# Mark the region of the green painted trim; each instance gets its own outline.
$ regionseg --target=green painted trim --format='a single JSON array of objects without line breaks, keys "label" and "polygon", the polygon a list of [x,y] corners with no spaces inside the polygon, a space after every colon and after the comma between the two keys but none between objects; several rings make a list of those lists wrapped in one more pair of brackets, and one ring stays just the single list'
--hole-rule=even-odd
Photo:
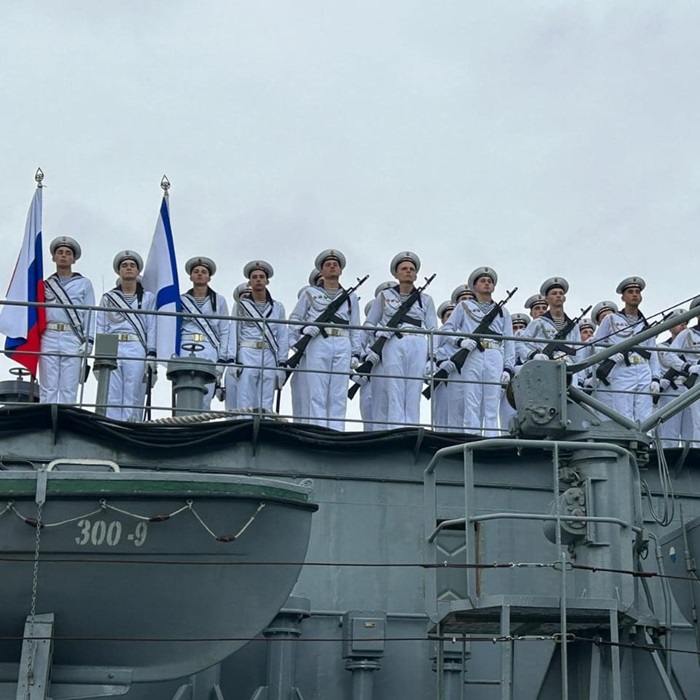
[{"label": "green painted trim", "polygon": [[[310,506],[307,494],[276,487],[242,483],[233,483],[162,480],[155,481],[120,479],[116,480],[90,479],[49,479],[47,485],[47,495],[52,496],[135,497],[224,497],[266,499],[289,501]],[[0,478],[0,500],[22,497],[34,497],[36,490],[36,477],[32,475],[28,478]]]}]

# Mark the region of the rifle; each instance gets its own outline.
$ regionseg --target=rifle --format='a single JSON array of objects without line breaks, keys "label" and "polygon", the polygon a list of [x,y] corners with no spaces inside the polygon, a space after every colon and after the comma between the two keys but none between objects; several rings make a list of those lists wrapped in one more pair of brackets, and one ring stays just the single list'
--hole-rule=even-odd
[{"label": "rifle", "polygon": [[152,392],[152,371],[150,367],[146,369],[146,374],[144,378],[147,384],[145,402],[144,420],[151,420]]},{"label": "rifle", "polygon": [[[489,312],[485,315],[474,331],[472,335],[488,335],[490,330],[490,326],[497,315],[501,314],[501,310],[514,294],[519,290],[516,286],[512,291],[507,291],[507,296],[491,308]],[[438,386],[442,383],[449,377],[449,373],[443,369],[439,369],[433,376],[433,380],[431,384],[424,389],[422,393],[427,399],[431,398],[433,388]],[[470,353],[469,349],[463,348],[459,348],[449,359],[454,363],[457,372],[461,371]],[[483,347],[481,338],[476,338],[476,347],[480,352],[484,352],[485,348]]]},{"label": "rifle", "polygon": [[568,355],[575,355],[577,350],[568,346],[559,344],[555,341],[563,340],[578,323],[588,312],[593,307],[590,304],[585,310],[581,309],[581,314],[577,317],[573,319],[569,319],[566,323],[556,334],[552,340],[541,352],[546,355],[551,360],[554,354],[557,350],[563,351]]},{"label": "rifle", "polygon": [[[369,275],[365,275],[362,279],[358,279],[357,284],[352,287],[343,290],[326,308],[315,320],[312,324],[317,325],[327,323],[331,321],[336,312],[349,297],[355,291],[368,279]],[[287,359],[286,363],[287,373],[287,379],[290,375],[292,370],[296,368],[300,362],[305,352],[308,345],[313,338],[308,335],[302,335],[292,348],[296,350],[293,355]],[[324,337],[328,336],[322,326],[320,332]]]},{"label": "rifle", "polygon": [[[676,389],[675,380],[679,377],[686,377],[685,386],[688,387],[688,383],[693,375],[691,375],[687,372],[681,369],[669,368],[660,379],[669,381]],[[660,396],[660,394],[653,396],[653,404],[657,406]],[[695,379],[689,386],[691,387],[695,383]],[[665,390],[662,388],[661,393]]]},{"label": "rifle", "polygon": [[[414,288],[407,298],[402,303],[386,324],[385,328],[397,328],[403,321],[406,315],[420,295],[430,284],[436,276],[436,272],[428,278],[425,278],[425,283],[419,288]],[[385,337],[378,337],[370,347],[370,350],[381,358],[384,347],[389,338]],[[366,360],[355,369],[355,374],[362,375],[369,375],[374,368],[374,364]],[[353,399],[355,395],[359,390],[360,385],[355,383],[348,389],[348,398]],[[403,335],[397,331],[393,332],[399,339]]]}]

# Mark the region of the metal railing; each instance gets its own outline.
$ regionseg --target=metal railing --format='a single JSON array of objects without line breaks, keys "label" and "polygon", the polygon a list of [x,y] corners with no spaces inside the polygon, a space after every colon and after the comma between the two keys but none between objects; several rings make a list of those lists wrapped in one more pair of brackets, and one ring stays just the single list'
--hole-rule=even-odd
[{"label": "metal railing", "polygon": [[[439,431],[465,433],[481,435],[484,429],[482,425],[465,425],[453,420],[446,421],[436,410],[436,405],[448,400],[446,394],[458,387],[460,391],[467,391],[470,385],[500,386],[500,382],[467,379],[461,376],[448,378],[430,402],[420,398],[420,420],[399,422],[402,427],[425,427]],[[400,380],[421,388],[430,383],[429,377],[438,369],[435,357],[436,349],[445,337],[453,339],[468,337],[517,343],[523,340],[517,336],[477,335],[461,333],[446,333],[409,327],[400,329],[401,335],[417,335],[425,338],[427,361],[424,372],[420,374],[403,374],[399,377],[383,372],[381,363],[370,375],[377,380]],[[636,349],[638,343],[700,314],[700,307],[675,318],[665,321],[627,341],[598,351],[567,367],[567,373],[574,375],[584,372],[618,351]],[[340,419],[349,430],[380,430],[386,427],[386,422],[377,417],[366,415],[360,401],[349,401],[347,414]],[[304,423],[318,421],[308,411],[300,410],[288,396],[296,390],[288,382],[280,396],[275,395],[273,407],[280,418]],[[214,406],[214,412],[258,416],[270,419],[271,411],[261,408],[269,401],[263,381],[258,381],[258,405],[243,406],[230,399],[226,402],[224,412],[218,401]],[[627,390],[614,387],[597,386],[592,399],[575,385],[570,392],[576,399],[602,413],[607,412],[595,401],[607,394],[651,395],[648,389]],[[235,385],[235,373],[245,371],[257,372],[262,379],[276,371],[266,363],[265,348],[261,348],[259,363],[225,367],[222,384]],[[169,397],[167,383],[162,379],[154,389],[151,413],[154,417],[165,417],[173,411],[172,393]],[[88,379],[81,389],[74,405],[89,410],[102,410],[108,404],[96,402],[91,388],[94,382]],[[349,367],[336,369],[311,369],[302,365],[294,370],[298,381],[311,374],[347,377],[349,388],[352,374]],[[501,391],[496,399],[501,417],[499,424],[488,426],[492,433],[504,435],[508,433],[507,418],[514,413],[505,403],[505,398]],[[312,325],[327,326],[308,322],[268,319],[269,324],[283,324],[289,329]],[[161,312],[137,309],[127,313],[190,317],[188,313]],[[250,316],[210,316],[210,318],[250,323]],[[674,348],[645,346],[645,351],[669,353],[682,352]],[[585,350],[598,347],[585,342],[561,341],[562,345],[572,345]],[[103,312],[105,307],[91,306],[74,306],[75,309],[86,310],[92,314]],[[368,327],[348,325],[342,327],[349,332],[365,333]],[[693,436],[676,437],[675,442],[679,446],[691,442]],[[113,403],[109,405],[141,409],[140,405]],[[143,362],[142,358],[119,358],[123,362]],[[79,355],[47,352],[43,354],[67,357]],[[642,427],[646,431],[653,427],[652,419]],[[160,357],[157,361],[163,365],[171,359]],[[213,409],[203,406],[202,413],[209,414]],[[10,397],[5,396],[4,405],[12,404]],[[18,302],[0,302],[9,305],[23,305]],[[61,305],[43,304],[55,309]],[[368,389],[360,389],[360,396]],[[374,332],[383,328],[371,328]],[[550,341],[540,340],[543,345]],[[678,396],[669,392],[667,396]]]}]

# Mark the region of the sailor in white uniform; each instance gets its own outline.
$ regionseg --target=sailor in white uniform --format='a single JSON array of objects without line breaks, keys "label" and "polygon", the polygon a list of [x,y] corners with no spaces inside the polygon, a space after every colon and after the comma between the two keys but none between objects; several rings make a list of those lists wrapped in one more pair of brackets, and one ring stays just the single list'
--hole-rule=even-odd
[{"label": "sailor in white uniform", "polygon": [[319,254],[314,262],[322,275],[322,282],[317,286],[304,289],[291,315],[289,320],[313,324],[339,296],[342,302],[323,329],[317,325],[291,326],[289,340],[290,350],[303,335],[312,337],[304,354],[309,404],[309,423],[344,431],[347,402],[347,383],[351,368],[358,365],[361,352],[360,331],[345,326],[359,326],[360,317],[357,297],[353,291],[348,295],[340,285],[339,279],[346,264],[345,256],[338,250],[328,249]]},{"label": "sailor in white uniform", "polygon": [[[643,421],[652,413],[652,395],[660,392],[660,367],[657,353],[652,350],[643,350],[643,355],[637,352],[617,353],[610,358],[616,364],[605,379],[598,377],[596,397],[618,412],[633,420]],[[639,308],[645,283],[641,277],[625,278],[617,287],[617,293],[621,294],[624,307],[621,312],[612,312],[605,316],[596,330],[595,343],[598,347],[608,347],[627,339],[650,327]],[[640,346],[655,347],[654,338],[641,342]]]},{"label": "sailor in white uniform", "polygon": [[[292,414],[296,423],[308,423],[309,409],[309,399],[306,368],[306,355],[303,355],[296,369],[292,374],[289,383],[291,391]],[[299,300],[307,287],[315,287],[319,285],[323,278],[320,270],[313,268],[309,275],[308,284],[299,289],[297,296],[297,300]],[[290,327],[289,333],[294,335],[295,329],[298,336],[299,328],[294,329]]]},{"label": "sailor in white uniform", "polygon": [[[465,410],[464,404],[465,396],[465,387],[460,373],[452,371],[444,384],[433,385],[433,403],[437,395],[439,403],[444,403],[444,408],[439,409],[440,418],[443,432],[463,432],[463,426]],[[436,349],[437,369],[450,368],[452,364],[450,358],[459,350],[455,346],[455,339],[442,335],[437,337],[436,342],[440,346]],[[444,332],[444,326],[456,307],[461,301],[477,299],[475,294],[468,284],[460,284],[451,292],[451,300],[452,308],[444,320],[440,330]]]},{"label": "sailor in white uniform", "polygon": [[181,356],[190,355],[190,351],[182,346],[195,346],[194,352],[196,356],[216,363],[217,381],[207,385],[207,392],[203,395],[202,410],[209,411],[216,386],[221,386],[221,379],[228,357],[230,319],[220,317],[228,317],[228,308],[225,298],[213,290],[208,284],[216,272],[216,265],[212,259],[202,256],[190,258],[184,266],[193,287],[181,296],[182,313],[189,314],[182,317],[181,332]]},{"label": "sailor in white uniform", "polygon": [[103,295],[100,304],[105,309],[97,313],[96,332],[102,334],[116,334],[118,338],[118,366],[110,374],[107,416],[118,420],[139,421],[143,419],[143,406],[148,382],[154,385],[157,377],[155,314],[128,313],[132,310],[155,310],[155,296],[143,288],[137,277],[144,266],[140,254],[126,249],[115,256],[112,266],[119,277],[119,285]]},{"label": "sailor in white uniform", "polygon": [[[509,403],[505,386],[501,393],[499,413],[500,426],[503,430],[507,430],[509,426],[511,418],[515,416],[516,411]],[[526,314],[518,312],[511,314],[511,318],[514,336],[520,337],[531,322],[530,317]],[[516,375],[527,358],[522,356],[519,352],[520,348],[520,344],[516,342],[515,347],[516,358],[515,356],[514,376]]]},{"label": "sailor in white uniform", "polygon": [[[51,242],[50,251],[57,270],[45,280],[45,302],[58,306],[46,306],[46,328],[41,338],[41,355],[39,359],[40,399],[42,403],[58,403],[71,404],[76,402],[79,384],[85,379],[87,367],[87,357],[92,353],[95,312],[83,309],[70,308],[75,305],[95,306],[94,292],[90,280],[72,270],[72,266],[81,256],[81,246],[72,238],[62,235]],[[66,305],[62,309],[58,305]]]},{"label": "sailor in white uniform", "polygon": [[525,309],[529,312],[531,318],[533,321],[548,310],[548,303],[545,297],[540,293],[531,296],[527,299],[524,305]]},{"label": "sailor in white uniform", "polygon": [[[670,328],[670,337],[660,344],[658,347],[682,349],[683,353],[671,352],[659,352],[659,359],[661,367],[660,393],[656,409],[660,409],[688,390],[684,383],[684,374],[689,372],[692,365],[700,359],[700,330],[697,325],[689,329],[686,321]],[[693,404],[656,426],[656,434],[661,440],[661,445],[665,448],[682,447],[693,438]],[[685,309],[677,309],[672,312],[673,317],[683,313]],[[691,308],[697,306],[700,301],[700,297],[691,303]],[[684,334],[675,346],[675,340],[682,334]],[[670,379],[664,376],[669,371]],[[700,367],[694,372],[700,374]],[[700,439],[700,430],[697,435]],[[695,356],[694,351],[699,353]]]},{"label": "sailor in white uniform", "polygon": [[[597,327],[607,315],[618,312],[618,305],[614,302],[607,299],[596,304],[593,308],[591,314],[591,321],[593,332],[585,338],[588,345],[579,348],[579,360],[585,360],[599,350],[595,345],[595,330]],[[579,374],[580,385],[591,391],[596,386],[597,382],[594,373],[596,367],[591,367]]]},{"label": "sailor in white uniform", "polygon": [[[428,342],[426,336],[415,333],[400,333],[390,330],[379,330],[374,332],[374,338],[387,338],[381,357],[370,349],[366,359],[374,365],[372,394],[373,398],[373,420],[378,429],[392,429],[420,424],[420,402],[424,371],[428,355]],[[415,282],[421,263],[419,257],[410,250],[398,254],[391,260],[390,269],[398,284],[381,292],[375,299],[367,319],[367,326],[379,327],[386,326],[415,288]],[[432,331],[437,329],[437,317],[433,300],[428,294],[421,292],[395,328],[400,329],[421,329]]]},{"label": "sailor in white uniform", "polygon": [[[530,323],[520,336],[521,340],[516,345],[516,354],[528,360],[534,359],[543,360],[551,359],[573,363],[576,358],[576,350],[580,341],[580,332],[578,328],[565,313],[564,306],[569,288],[568,281],[562,277],[552,277],[543,282],[540,288],[540,294],[547,300],[548,310],[540,315]],[[571,326],[565,336],[561,339],[562,345],[552,353],[550,358],[542,352],[567,326]]]},{"label": "sailor in white uniform", "polygon": [[[515,354],[513,341],[498,338],[502,336],[509,337],[513,335],[511,316],[504,306],[491,323],[488,332],[491,338],[479,339],[460,337],[455,339],[455,349],[462,348],[469,350],[469,354],[459,374],[464,386],[464,411],[462,428],[464,432],[490,437],[499,435],[498,417],[501,388],[509,382],[514,372]],[[494,268],[480,266],[469,275],[468,284],[475,293],[476,300],[463,300],[458,304],[442,330],[448,332],[468,334],[475,332],[481,322],[493,307],[495,303],[492,297],[498,278]],[[457,370],[453,363],[451,375]]]},{"label": "sailor in white uniform", "polygon": [[[236,324],[233,320],[229,328],[229,345],[227,353],[227,365],[223,382],[224,392],[217,390],[220,395],[219,398],[224,398],[225,402],[225,407],[227,411],[238,409],[238,382],[242,369],[236,360],[237,352],[237,345]],[[234,290],[233,295],[233,310],[235,311],[236,306],[241,296],[249,295],[251,291],[247,282],[239,284]]]},{"label": "sailor in white uniform", "polygon": [[[432,416],[432,426],[435,431],[446,432],[452,429],[449,420],[449,399],[448,392],[451,387],[451,382],[445,382],[433,387],[431,396]],[[437,334],[434,338],[434,345],[433,358],[429,360],[429,364],[426,368],[426,375],[428,379],[438,370],[441,363],[449,358],[454,352],[453,337]],[[449,300],[441,303],[437,310],[437,317],[441,324],[440,331],[453,312],[456,302]]]},{"label": "sailor in white uniform", "polygon": [[281,390],[286,378],[286,371],[283,364],[288,354],[288,330],[286,324],[272,321],[284,321],[286,317],[284,306],[272,297],[268,289],[269,281],[275,273],[271,264],[262,260],[254,260],[245,264],[243,272],[251,292],[240,297],[235,308],[235,316],[245,319],[235,321],[237,346],[236,362],[242,368],[238,381],[238,409],[261,409],[272,412],[275,390]]},{"label": "sailor in white uniform", "polygon": [[[363,423],[363,431],[372,431],[376,429],[372,416],[372,408],[373,404],[372,395],[372,384],[371,375],[362,375],[354,374],[351,378],[353,382],[360,384],[359,396],[360,404],[360,413]],[[396,284],[392,281],[385,281],[376,287],[373,300],[369,301],[365,306],[364,312],[365,318],[365,325],[367,325],[367,317],[377,296],[383,291],[392,287]],[[362,356],[365,356],[374,340],[373,332],[369,326],[368,329],[361,332]]]}]

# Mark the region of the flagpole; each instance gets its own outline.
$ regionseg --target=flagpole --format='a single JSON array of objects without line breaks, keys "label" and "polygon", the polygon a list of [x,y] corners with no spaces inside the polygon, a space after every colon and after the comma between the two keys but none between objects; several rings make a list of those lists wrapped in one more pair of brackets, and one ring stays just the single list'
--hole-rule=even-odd
[{"label": "flagpole", "polygon": [[[160,186],[163,191],[163,195],[165,200],[169,205],[169,191],[171,184],[169,180],[165,174],[164,174],[160,182]],[[175,396],[174,387],[171,383],[171,415],[175,417]]]},{"label": "flagpole", "polygon": [[[33,402],[36,388],[37,383],[38,385],[36,374],[30,372],[30,402]],[[37,184],[37,189],[42,189],[45,185],[43,184],[44,174],[43,170],[38,166],[34,176],[34,178]]]}]

